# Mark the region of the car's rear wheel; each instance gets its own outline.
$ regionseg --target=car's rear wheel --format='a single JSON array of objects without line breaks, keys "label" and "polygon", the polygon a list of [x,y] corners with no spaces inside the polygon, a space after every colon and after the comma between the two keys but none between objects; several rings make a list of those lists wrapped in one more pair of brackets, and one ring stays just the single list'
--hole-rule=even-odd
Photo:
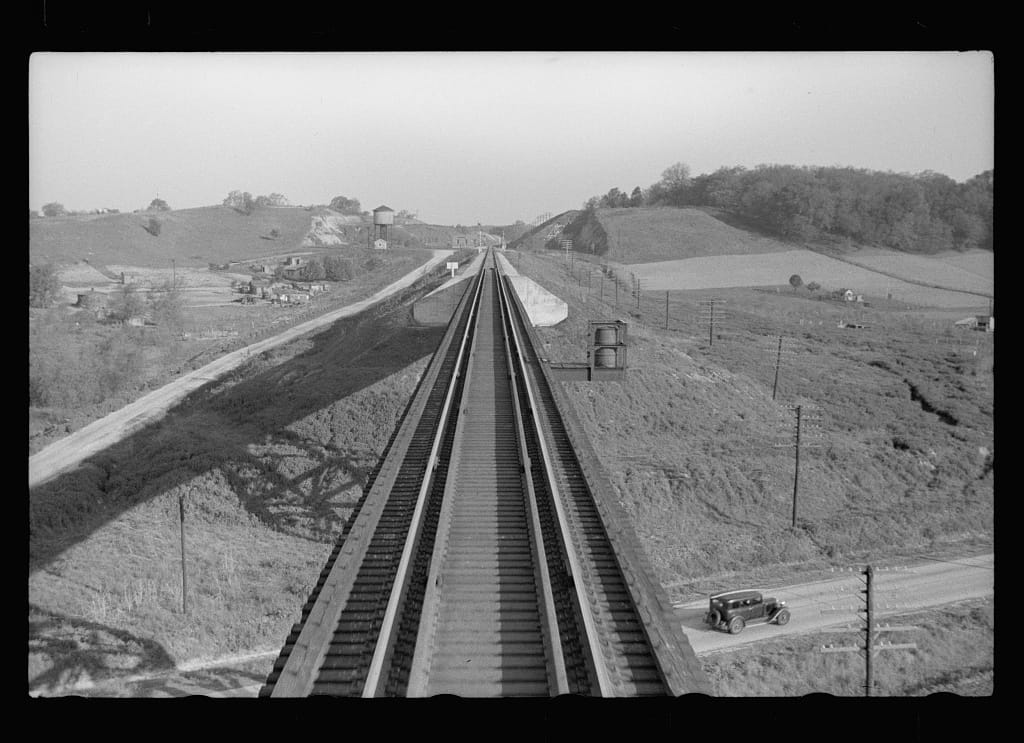
[{"label": "car's rear wheel", "polygon": [[732,619],[729,623],[728,627],[730,634],[739,634],[743,629],[745,625],[745,622],[742,617],[737,616]]},{"label": "car's rear wheel", "polygon": [[707,615],[706,619],[708,623],[713,627],[717,626],[721,620],[721,616],[717,610],[711,610]]},{"label": "car's rear wheel", "polygon": [[783,625],[787,624],[790,618],[790,614],[787,609],[783,609],[778,612],[776,616],[775,621],[778,625]]}]

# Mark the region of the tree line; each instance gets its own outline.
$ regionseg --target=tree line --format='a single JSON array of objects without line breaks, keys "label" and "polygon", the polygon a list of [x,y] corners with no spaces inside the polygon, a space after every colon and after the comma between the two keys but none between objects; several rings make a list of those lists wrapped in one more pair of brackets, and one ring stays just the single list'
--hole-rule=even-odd
[{"label": "tree line", "polygon": [[639,206],[712,207],[733,214],[751,226],[790,240],[842,239],[920,253],[978,248],[993,250],[993,218],[994,170],[985,171],[962,183],[933,171],[911,174],[874,171],[844,167],[823,167],[780,165],[760,165],[754,168],[726,167],[691,178],[688,165],[679,162],[664,171],[660,180],[645,190],[636,187],[629,196],[617,188],[586,200],[583,209],[635,207]]}]

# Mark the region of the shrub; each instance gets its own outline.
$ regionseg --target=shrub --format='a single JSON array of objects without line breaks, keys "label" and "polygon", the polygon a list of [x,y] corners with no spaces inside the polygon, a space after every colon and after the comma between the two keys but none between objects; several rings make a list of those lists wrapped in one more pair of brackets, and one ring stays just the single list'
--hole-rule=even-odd
[{"label": "shrub", "polygon": [[806,285],[807,289],[812,292],[816,291],[822,287],[816,282],[812,281]]},{"label": "shrub", "polygon": [[153,236],[159,236],[162,229],[162,224],[156,217],[151,217],[144,226],[144,229]]},{"label": "shrub", "polygon": [[43,264],[30,267],[29,306],[37,308],[49,307],[60,296],[61,284],[54,264]]},{"label": "shrub", "polygon": [[141,317],[145,308],[145,301],[132,284],[126,284],[113,294],[110,303],[110,315],[113,319],[125,321],[134,317]]},{"label": "shrub", "polygon": [[241,214],[248,215],[252,213],[258,206],[255,200],[249,192],[241,192],[237,190],[232,190],[228,195],[223,202],[223,205],[231,207]]},{"label": "shrub", "polygon": [[327,256],[324,260],[324,267],[326,278],[333,281],[345,281],[353,278],[353,268],[351,262],[347,259],[336,256]]},{"label": "shrub", "polygon": [[61,216],[67,213],[63,205],[57,202],[52,202],[44,205],[42,208],[42,212],[44,216],[48,217]]},{"label": "shrub", "polygon": [[300,274],[303,279],[309,281],[316,281],[324,279],[326,275],[324,267],[318,260],[312,260],[301,268]]}]

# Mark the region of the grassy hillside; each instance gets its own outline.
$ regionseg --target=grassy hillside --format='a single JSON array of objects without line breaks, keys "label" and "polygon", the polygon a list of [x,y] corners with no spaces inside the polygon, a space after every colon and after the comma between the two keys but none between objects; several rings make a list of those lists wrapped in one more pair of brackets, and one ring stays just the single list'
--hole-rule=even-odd
[{"label": "grassy hillside", "polygon": [[[631,264],[705,256],[758,254],[792,250],[793,245],[732,226],[701,209],[661,207],[657,208],[635,208],[599,209],[593,214],[607,235],[607,252],[602,256],[614,261]],[[599,245],[596,253],[601,254]]]},{"label": "grassy hillside", "polygon": [[[125,264],[143,267],[166,267],[173,258],[179,266],[195,265],[199,266],[274,254],[298,248],[310,227],[313,213],[300,207],[264,208],[245,216],[227,206],[210,206],[164,212],[60,217],[30,220],[30,261],[66,264],[85,259],[96,265]],[[152,216],[162,223],[159,236],[152,236],[144,227]],[[281,233],[277,239],[266,239],[275,228]]]},{"label": "grassy hillside", "polygon": [[[609,280],[601,302],[598,280],[591,287],[555,256],[523,254],[517,268],[569,302],[569,320],[540,332],[553,361],[584,361],[587,320],[619,318],[629,322],[629,370],[626,382],[564,384],[664,585],[684,587],[700,576],[773,564],[826,562],[868,552],[921,549],[975,535],[991,535],[993,524],[993,337],[975,332],[963,340],[945,325],[926,325],[900,311],[871,310],[870,330],[859,332],[838,329],[845,307],[806,298],[806,294],[729,290],[713,344],[709,346],[698,293],[672,292],[669,331],[665,331],[665,292],[646,294],[638,312],[625,280],[616,309]],[[801,456],[799,525],[791,527],[794,450],[774,447],[792,440],[792,403],[817,404],[823,412],[818,448]],[[772,399],[775,351],[778,335],[786,336],[786,354],[776,400]]]}]

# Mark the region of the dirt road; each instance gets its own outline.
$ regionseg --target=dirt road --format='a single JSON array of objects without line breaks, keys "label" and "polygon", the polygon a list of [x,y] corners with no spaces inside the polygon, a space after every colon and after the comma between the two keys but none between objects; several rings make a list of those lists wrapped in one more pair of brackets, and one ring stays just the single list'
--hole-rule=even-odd
[{"label": "dirt road", "polygon": [[88,457],[112,445],[127,435],[163,416],[167,410],[194,390],[239,366],[249,358],[340,319],[356,314],[409,285],[445,260],[454,251],[448,250],[432,250],[433,257],[423,265],[366,299],[328,313],[298,325],[277,335],[225,355],[201,368],[187,374],[157,390],[48,446],[29,458],[29,488],[34,487],[73,467]]},{"label": "dirt road", "polygon": [[[863,587],[861,576],[856,572],[845,572],[830,580],[776,588],[752,587],[786,602],[791,609],[792,618],[785,627],[772,624],[746,627],[738,636],[710,629],[701,621],[707,609],[707,600],[676,605],[676,612],[693,649],[698,654],[732,649],[739,646],[781,636],[815,631],[830,626],[842,625],[859,626],[860,622],[855,610],[862,605],[860,591]],[[989,554],[942,561],[930,561],[905,570],[876,570],[874,579],[876,616],[882,617],[955,602],[992,596],[994,592],[994,554]]]}]

